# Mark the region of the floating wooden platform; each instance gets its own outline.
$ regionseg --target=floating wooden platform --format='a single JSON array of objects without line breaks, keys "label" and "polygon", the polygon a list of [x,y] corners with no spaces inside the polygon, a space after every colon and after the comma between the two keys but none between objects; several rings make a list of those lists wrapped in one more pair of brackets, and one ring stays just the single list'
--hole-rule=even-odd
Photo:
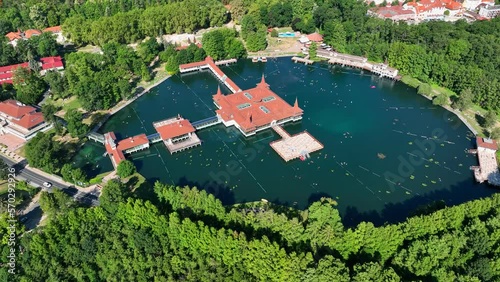
[{"label": "floating wooden platform", "polygon": [[290,136],[281,126],[274,126],[273,129],[283,138],[276,141],[271,142],[270,145],[283,159],[287,162],[291,160],[299,158],[305,154],[309,154],[324,148],[324,146],[311,135],[307,132],[303,132],[295,135]]},{"label": "floating wooden platform", "polygon": [[296,62],[300,62],[306,64],[306,65],[311,64],[312,64],[315,62],[306,58],[296,57],[292,57],[292,61]]}]

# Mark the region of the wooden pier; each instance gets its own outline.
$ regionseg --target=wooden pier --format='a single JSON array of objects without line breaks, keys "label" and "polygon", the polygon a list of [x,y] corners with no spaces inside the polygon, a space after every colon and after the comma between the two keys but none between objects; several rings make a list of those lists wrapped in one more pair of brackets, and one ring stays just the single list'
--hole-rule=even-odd
[{"label": "wooden pier", "polygon": [[235,93],[241,90],[230,78],[226,76],[218,66],[221,65],[227,65],[238,61],[235,59],[229,59],[215,62],[211,57],[207,57],[204,61],[197,62],[179,65],[179,69],[180,73],[183,73],[195,71],[199,71],[204,69],[208,69],[227,87],[228,87],[231,92]]},{"label": "wooden pier", "polygon": [[215,65],[219,66],[220,65],[226,65],[226,66],[230,64],[236,63],[237,61],[237,59],[233,58],[231,59],[216,61],[215,60]]},{"label": "wooden pier", "polygon": [[295,135],[290,136],[281,126],[272,126],[273,130],[282,137],[282,139],[271,142],[270,145],[286,162],[296,159],[309,154],[315,152],[324,148],[324,146],[311,135],[307,132],[303,132]]},{"label": "wooden pier", "polygon": [[297,57],[295,56],[291,58],[295,63],[300,62],[300,63],[304,63],[305,65],[312,64],[315,62],[311,60],[310,60],[306,57],[307,58]]}]

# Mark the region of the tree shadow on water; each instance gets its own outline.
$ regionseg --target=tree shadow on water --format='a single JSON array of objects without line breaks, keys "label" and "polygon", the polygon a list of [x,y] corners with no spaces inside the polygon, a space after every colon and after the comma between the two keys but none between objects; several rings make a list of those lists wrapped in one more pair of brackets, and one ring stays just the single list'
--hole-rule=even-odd
[{"label": "tree shadow on water", "polygon": [[204,190],[209,193],[213,195],[221,201],[223,205],[231,205],[235,204],[235,199],[234,192],[230,190],[227,186],[221,184],[215,181],[206,181],[202,183],[201,182],[193,181],[188,180],[186,176],[182,176],[176,183],[177,186],[182,187],[188,186],[189,187],[195,187],[200,190]]},{"label": "tree shadow on water", "polygon": [[380,226],[387,223],[391,224],[405,221],[408,217],[425,215],[445,207],[461,204],[468,201],[490,196],[497,191],[483,184],[471,183],[474,180],[470,179],[457,184],[447,189],[442,189],[433,191],[423,194],[415,196],[402,202],[394,203],[386,203],[384,207],[381,211],[372,210],[361,212],[355,207],[349,205],[342,214],[343,224],[347,227],[354,227],[362,221],[371,222],[376,226]]}]

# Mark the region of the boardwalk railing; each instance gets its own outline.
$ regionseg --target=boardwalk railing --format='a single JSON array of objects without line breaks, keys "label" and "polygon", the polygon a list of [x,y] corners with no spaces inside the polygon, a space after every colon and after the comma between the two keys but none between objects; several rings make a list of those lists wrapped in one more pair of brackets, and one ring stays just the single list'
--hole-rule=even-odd
[{"label": "boardwalk railing", "polygon": [[218,124],[222,122],[217,116],[212,116],[214,117],[211,117],[197,121],[192,123],[192,126],[197,130],[199,130],[208,127]]},{"label": "boardwalk railing", "polygon": [[153,133],[155,134],[148,135],[147,138],[148,139],[150,143],[156,143],[162,141],[161,137],[159,133]]},{"label": "boardwalk railing", "polygon": [[98,142],[102,144],[104,144],[105,138],[104,139],[104,135],[101,134],[96,132],[90,132],[88,135],[88,139]]}]

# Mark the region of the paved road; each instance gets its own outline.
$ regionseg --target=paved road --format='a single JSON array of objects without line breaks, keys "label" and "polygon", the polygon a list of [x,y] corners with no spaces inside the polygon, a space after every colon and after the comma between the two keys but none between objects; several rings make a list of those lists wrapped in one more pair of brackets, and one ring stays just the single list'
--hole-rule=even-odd
[{"label": "paved road", "polygon": [[28,181],[31,185],[36,186],[43,187],[43,182],[48,182],[52,183],[52,187],[49,189],[49,193],[53,189],[59,189],[70,196],[74,198],[80,202],[87,205],[98,205],[98,200],[97,193],[93,192],[89,193],[82,192],[73,187],[69,187],[66,185],[57,181],[55,181],[37,173],[25,167],[26,165],[26,161],[24,161],[17,163],[8,158],[4,156],[0,155],[0,156],[8,166],[14,167],[16,171],[15,173],[18,178]]}]

